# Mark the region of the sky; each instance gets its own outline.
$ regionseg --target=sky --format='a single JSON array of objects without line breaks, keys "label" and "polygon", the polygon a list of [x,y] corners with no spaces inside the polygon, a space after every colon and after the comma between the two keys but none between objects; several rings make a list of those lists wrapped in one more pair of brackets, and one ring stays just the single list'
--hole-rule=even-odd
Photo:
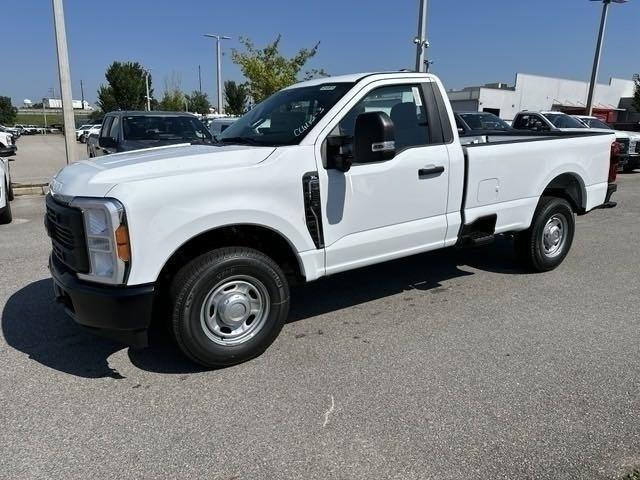
[{"label": "sky", "polygon": [[[137,61],[151,70],[156,98],[162,95],[166,78],[177,77],[184,91],[198,90],[198,65],[202,66],[202,89],[215,99],[215,41],[202,37],[204,33],[224,34],[234,38],[223,43],[223,79],[242,81],[241,71],[231,62],[230,48],[241,48],[237,37],[246,36],[260,47],[282,34],[282,53],[292,56],[298,49],[320,43],[318,54],[308,63],[308,68],[321,68],[333,75],[415,67],[415,48],[412,42],[417,30],[418,0],[226,0],[110,0],[106,2],[88,2],[84,0],[64,0],[74,99],[80,99],[80,79],[84,85],[85,99],[94,102],[106,68],[113,61]],[[585,0],[429,0],[428,37],[431,44],[427,56],[434,62],[430,70],[441,77],[447,89],[497,82],[513,83],[517,72],[584,80],[589,80],[602,3]],[[0,0],[3,20],[0,45],[7,49],[0,57],[0,95],[10,96],[17,107],[26,98],[37,101],[59,91],[51,0]],[[626,4],[611,6],[599,80],[606,83],[610,77],[629,78],[640,71],[640,51],[637,34],[640,17],[640,0],[631,0]]]}]

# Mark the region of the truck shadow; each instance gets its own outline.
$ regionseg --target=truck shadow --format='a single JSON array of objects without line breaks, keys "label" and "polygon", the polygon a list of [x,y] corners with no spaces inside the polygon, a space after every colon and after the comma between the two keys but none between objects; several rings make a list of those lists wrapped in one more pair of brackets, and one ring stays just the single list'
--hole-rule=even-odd
[{"label": "truck shadow", "polygon": [[[474,271],[464,270],[461,266],[503,274],[524,273],[516,265],[513,259],[511,241],[499,239],[492,246],[477,250],[464,250],[450,249],[432,252],[347,272],[293,289],[289,323],[413,290],[427,291],[442,287],[442,282],[456,278],[474,275]],[[118,343],[95,336],[76,325],[53,299],[51,279],[34,282],[19,290],[8,299],[2,313],[2,332],[8,345],[26,354],[38,363],[58,371],[85,378],[124,378],[109,366],[108,357],[125,347]],[[143,350],[129,349],[128,354],[133,364],[140,369],[164,374],[194,373],[204,369],[184,358],[167,336],[159,335],[150,348]]]}]

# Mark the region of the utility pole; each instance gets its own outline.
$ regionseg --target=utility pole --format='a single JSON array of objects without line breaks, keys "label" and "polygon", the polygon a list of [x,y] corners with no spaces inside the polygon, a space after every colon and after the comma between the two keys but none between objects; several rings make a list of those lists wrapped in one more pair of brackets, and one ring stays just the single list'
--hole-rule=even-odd
[{"label": "utility pole", "polygon": [[602,1],[603,5],[602,13],[599,31],[593,65],[587,100],[586,111],[587,115],[591,116],[593,111],[593,104],[595,88],[597,83],[599,69],[601,57],[601,54],[609,7],[612,2],[617,3],[626,3],[628,0],[590,0],[593,1]]},{"label": "utility pole", "polygon": [[202,93],[202,86],[201,69],[201,65],[198,65],[198,69],[199,85],[199,92]]},{"label": "utility pole", "polygon": [[146,110],[151,112],[150,97],[149,74],[149,70],[145,70],[145,75],[146,95]]},{"label": "utility pole", "polygon": [[59,74],[63,112],[67,164],[77,161],[75,149],[75,123],[73,107],[70,68],[68,54],[65,22],[63,4],[63,0],[52,0],[56,41]]},{"label": "utility pole", "polygon": [[85,108],[84,105],[85,101],[84,98],[83,81],[81,80],[80,79],[81,96],[81,100],[82,110],[86,109]]},{"label": "utility pole", "polygon": [[416,65],[415,70],[418,72],[427,72],[427,62],[425,59],[425,50],[429,47],[429,43],[426,38],[427,22],[427,0],[420,0],[418,24],[418,34],[414,39],[414,43],[416,46]]},{"label": "utility pole", "polygon": [[217,72],[217,99],[218,113],[221,114],[223,113],[222,86],[221,57],[221,51],[220,40],[227,40],[232,38],[227,36],[211,34],[204,34],[205,37],[213,38],[216,39],[216,50]]}]

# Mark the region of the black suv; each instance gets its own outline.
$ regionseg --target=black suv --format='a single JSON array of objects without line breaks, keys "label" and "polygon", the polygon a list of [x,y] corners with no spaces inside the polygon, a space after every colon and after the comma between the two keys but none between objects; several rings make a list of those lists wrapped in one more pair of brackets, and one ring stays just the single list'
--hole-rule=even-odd
[{"label": "black suv", "polygon": [[94,157],[112,153],[129,151],[160,146],[186,143],[195,144],[213,144],[214,141],[210,132],[196,116],[185,112],[145,111],[115,111],[105,115],[99,135],[93,134],[87,139],[87,147],[89,156]]}]

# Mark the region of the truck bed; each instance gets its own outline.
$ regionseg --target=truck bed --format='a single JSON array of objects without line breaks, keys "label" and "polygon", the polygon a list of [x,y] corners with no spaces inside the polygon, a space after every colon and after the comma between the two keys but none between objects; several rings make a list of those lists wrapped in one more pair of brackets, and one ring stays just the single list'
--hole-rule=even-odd
[{"label": "truck bed", "polygon": [[[486,216],[497,214],[495,233],[518,231],[528,228],[540,196],[551,182],[562,173],[569,171],[581,184],[583,204],[579,207],[586,212],[605,202],[609,169],[611,144],[615,141],[615,135],[601,132],[579,134],[562,132],[522,134],[518,133],[494,133],[487,135],[485,143],[469,144],[463,147],[465,158],[465,169],[462,208],[462,224],[467,225]],[[510,165],[514,168],[504,168]]]}]

